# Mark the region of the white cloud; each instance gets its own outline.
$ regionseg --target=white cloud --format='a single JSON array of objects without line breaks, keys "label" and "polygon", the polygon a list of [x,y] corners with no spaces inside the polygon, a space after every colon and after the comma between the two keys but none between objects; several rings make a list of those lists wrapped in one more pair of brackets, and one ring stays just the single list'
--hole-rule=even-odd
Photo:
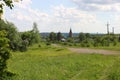
[{"label": "white cloud", "polygon": [[105,1],[101,0],[71,0],[76,4],[77,4],[79,9],[87,11],[120,11],[120,0],[103,0]]},{"label": "white cloud", "polygon": [[[58,6],[55,6],[52,8],[53,14],[48,16],[53,16],[48,18],[51,20],[46,23],[50,24],[46,26],[48,31],[52,31],[59,32],[57,31],[68,32],[70,28],[70,27],[76,29],[73,31],[77,32],[81,32],[80,31],[83,26],[86,27],[86,25],[92,24],[97,22],[96,17],[96,15],[94,14],[88,13],[85,11],[81,11],[76,8],[68,8],[62,5]],[[86,32],[90,32],[91,28],[90,30],[87,31],[86,29]],[[89,25],[88,27],[90,27]]]},{"label": "white cloud", "polygon": [[29,16],[25,15],[24,14],[19,12],[20,11],[15,11],[15,13],[11,14],[11,17],[15,18],[19,20],[31,21],[31,18]]},{"label": "white cloud", "polygon": [[62,19],[62,21],[69,21],[69,23],[84,23],[82,22],[86,23],[91,22],[95,22],[96,20],[96,15],[95,14],[91,14],[84,11],[81,11],[75,8],[67,8],[62,5],[61,6],[55,7],[54,10],[54,16],[58,19]]},{"label": "white cloud", "polygon": [[[38,9],[32,9],[29,3],[29,6],[25,8],[26,7],[20,7],[14,8],[10,14],[10,17],[12,17],[8,19],[10,19],[15,23],[20,31],[23,31],[30,30],[32,27],[33,22],[36,22],[38,25],[39,30],[43,32],[53,32],[51,31],[57,32],[59,31],[64,32],[68,32],[70,27],[73,28],[74,33],[75,32],[81,32],[84,27],[84,29],[83,31],[87,32],[91,32],[94,31],[93,28],[94,30],[97,24],[95,23],[98,23],[97,16],[95,14],[91,13],[89,13],[86,11],[79,10],[79,9],[74,7],[70,8],[66,7],[62,5],[52,7],[50,11],[52,11],[50,15],[50,13],[46,13]],[[97,29],[96,27],[96,31],[95,29],[96,33],[98,28]],[[91,29],[86,29],[89,28]]]}]

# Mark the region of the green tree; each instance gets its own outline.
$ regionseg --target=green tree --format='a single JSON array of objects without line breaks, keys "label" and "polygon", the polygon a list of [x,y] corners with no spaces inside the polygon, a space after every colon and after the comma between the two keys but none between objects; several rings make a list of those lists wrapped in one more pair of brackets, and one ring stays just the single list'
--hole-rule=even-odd
[{"label": "green tree", "polygon": [[9,46],[12,50],[16,51],[14,50],[19,50],[20,44],[21,46],[21,41],[22,41],[18,31],[17,32],[16,26],[12,23],[7,21],[1,20],[0,21],[0,30],[5,30],[8,34],[6,37],[10,40],[9,45],[11,46]]},{"label": "green tree", "polygon": [[79,36],[79,41],[81,42],[85,40],[86,38],[85,34],[84,33],[80,33]]},{"label": "green tree", "polygon": [[52,32],[49,34],[49,37],[50,41],[54,42],[55,40],[56,42],[56,33]]},{"label": "green tree", "polygon": [[69,38],[68,37],[67,42],[73,43],[74,41],[74,39],[73,38]]},{"label": "green tree", "polygon": [[62,36],[61,32],[58,32],[57,35],[57,39],[59,42],[62,38]]},{"label": "green tree", "polygon": [[94,41],[93,46],[96,47],[101,45],[101,37],[99,35],[95,35],[97,36],[94,36],[93,40],[94,38]]},{"label": "green tree", "polygon": [[7,60],[8,60],[10,56],[10,52],[8,48],[9,44],[7,43],[9,43],[9,39],[5,37],[7,36],[7,34],[5,30],[1,31],[0,32],[0,80],[1,80],[6,76],[7,72]]},{"label": "green tree", "polygon": [[40,35],[39,31],[37,27],[37,24],[35,23],[33,23],[33,29],[30,31],[25,32],[21,33],[22,43],[24,47],[30,46],[31,45],[35,43],[39,43],[40,41]]},{"label": "green tree", "polygon": [[88,33],[85,34],[85,35],[87,39],[92,37],[91,36],[89,33]]},{"label": "green tree", "polygon": [[32,45],[32,32],[30,31],[26,31],[28,32],[22,32],[21,34],[22,42],[26,44],[23,45],[27,46]]},{"label": "green tree", "polygon": [[40,41],[40,35],[39,31],[37,27],[37,23],[34,22],[33,25],[32,36],[34,44],[35,43],[39,43]]}]

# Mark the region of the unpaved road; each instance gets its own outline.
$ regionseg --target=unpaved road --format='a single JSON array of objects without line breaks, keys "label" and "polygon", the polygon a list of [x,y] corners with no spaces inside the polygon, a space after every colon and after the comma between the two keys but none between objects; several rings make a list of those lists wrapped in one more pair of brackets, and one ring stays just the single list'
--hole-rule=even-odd
[{"label": "unpaved road", "polygon": [[[70,51],[78,53],[82,53],[83,55],[83,53],[88,54],[100,54],[109,55],[113,55],[120,54],[120,51],[116,51],[108,50],[96,49],[82,48],[73,48],[65,47],[68,48]],[[53,46],[58,47],[62,47],[64,46],[56,45],[58,44],[53,44]]]},{"label": "unpaved road", "polygon": [[102,54],[108,55],[115,54],[120,54],[120,51],[116,51],[104,50],[94,49],[82,48],[68,48],[69,50],[73,52],[80,53],[93,54],[91,53]]}]

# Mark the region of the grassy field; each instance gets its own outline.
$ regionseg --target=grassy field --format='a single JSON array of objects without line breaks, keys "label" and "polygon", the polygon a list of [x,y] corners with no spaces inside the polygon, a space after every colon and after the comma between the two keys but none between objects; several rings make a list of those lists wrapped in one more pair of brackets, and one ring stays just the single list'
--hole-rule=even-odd
[{"label": "grassy field", "polygon": [[57,48],[49,46],[44,46],[39,48],[39,47],[35,45],[36,46],[31,47],[27,52],[17,52],[13,53],[12,58],[9,60],[8,65],[8,70],[12,72],[16,73],[16,75],[10,79],[6,79],[9,80],[120,80],[120,67],[119,69],[120,63],[119,56],[108,55],[92,54],[78,54],[72,53],[65,48]]}]

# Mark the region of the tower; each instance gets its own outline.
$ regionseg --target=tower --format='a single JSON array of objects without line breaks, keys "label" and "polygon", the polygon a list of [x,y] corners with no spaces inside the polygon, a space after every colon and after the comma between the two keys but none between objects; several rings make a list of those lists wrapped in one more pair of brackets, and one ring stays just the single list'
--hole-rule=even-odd
[{"label": "tower", "polygon": [[69,38],[72,38],[72,29],[70,27]]}]

